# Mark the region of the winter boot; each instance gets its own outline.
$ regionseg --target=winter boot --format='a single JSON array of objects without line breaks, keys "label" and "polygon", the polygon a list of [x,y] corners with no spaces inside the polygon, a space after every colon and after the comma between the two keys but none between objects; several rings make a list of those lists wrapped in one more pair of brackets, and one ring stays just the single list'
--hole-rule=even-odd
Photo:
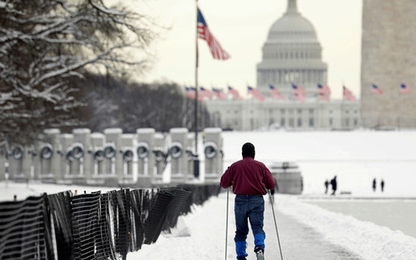
[{"label": "winter boot", "polygon": [[254,251],[256,254],[257,260],[264,260],[264,249],[262,247],[258,246],[256,246],[254,250]]}]

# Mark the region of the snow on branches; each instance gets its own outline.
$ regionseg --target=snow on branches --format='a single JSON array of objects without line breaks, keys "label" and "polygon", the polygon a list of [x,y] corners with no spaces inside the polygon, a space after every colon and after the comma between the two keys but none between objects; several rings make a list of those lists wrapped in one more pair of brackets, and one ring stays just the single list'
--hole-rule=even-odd
[{"label": "snow on branches", "polygon": [[72,124],[79,125],[83,122],[77,121],[76,109],[85,105],[79,97],[80,90],[83,86],[82,80],[85,71],[106,72],[119,74],[132,66],[142,67],[145,61],[127,52],[133,48],[137,54],[144,53],[155,35],[151,30],[153,25],[149,17],[133,12],[119,4],[110,8],[101,0],[24,0],[0,1],[0,16],[3,20],[0,24],[0,120],[2,124],[0,128],[0,140],[11,138],[11,127],[18,127],[14,130],[26,132],[49,127]]}]

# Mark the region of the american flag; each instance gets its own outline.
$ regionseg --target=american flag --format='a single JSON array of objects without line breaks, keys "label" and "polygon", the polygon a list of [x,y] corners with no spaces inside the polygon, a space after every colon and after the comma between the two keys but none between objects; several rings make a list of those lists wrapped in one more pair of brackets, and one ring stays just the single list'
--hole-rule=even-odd
[{"label": "american flag", "polygon": [[302,101],[302,103],[305,99],[306,93],[305,94],[305,89],[303,87],[295,85],[296,84],[292,84],[292,93],[294,96],[296,101],[297,100]]},{"label": "american flag", "polygon": [[253,98],[258,100],[263,101],[265,100],[265,98],[257,88],[254,88],[250,86],[248,86],[248,94],[251,94]]},{"label": "american flag", "polygon": [[406,84],[401,84],[400,87],[400,92],[404,94],[408,94],[410,91],[410,86]]},{"label": "american flag", "polygon": [[382,95],[383,93],[383,92],[377,85],[373,84],[372,84],[371,88],[371,92],[374,94],[378,95]]},{"label": "american flag", "polygon": [[212,90],[213,96],[220,100],[225,100],[227,99],[227,95],[224,93],[222,89],[212,88]]},{"label": "american flag", "polygon": [[317,85],[318,89],[318,94],[322,95],[329,96],[331,95],[331,91],[329,87],[325,85],[319,84]]},{"label": "american flag", "polygon": [[343,99],[349,101],[355,101],[356,99],[356,98],[352,92],[347,87],[343,86]]},{"label": "american flag", "polygon": [[280,93],[276,87],[272,85],[269,85],[270,93],[273,99],[284,100],[286,100],[286,97]]},{"label": "american flag", "polygon": [[210,90],[206,89],[203,87],[201,87],[200,90],[199,94],[200,94],[198,98],[200,100],[210,100],[213,94],[212,94]]},{"label": "american flag", "polygon": [[198,37],[206,41],[210,48],[212,55],[214,59],[225,60],[231,57],[230,56],[223,48],[222,50],[222,48],[219,42],[218,42],[210,31],[206,22],[201,12],[198,7],[197,12],[198,12],[197,17],[197,21]]},{"label": "american flag", "polygon": [[323,100],[330,101],[330,99],[331,91],[329,87],[325,85],[318,84],[317,87],[318,87],[318,91],[319,99]]},{"label": "american flag", "polygon": [[196,91],[194,90],[197,90],[193,87],[185,87],[185,97],[189,99],[195,99],[196,97]]},{"label": "american flag", "polygon": [[228,94],[230,94],[231,95],[233,99],[239,100],[243,100],[243,97],[241,97],[238,91],[233,88],[229,86],[228,87]]}]

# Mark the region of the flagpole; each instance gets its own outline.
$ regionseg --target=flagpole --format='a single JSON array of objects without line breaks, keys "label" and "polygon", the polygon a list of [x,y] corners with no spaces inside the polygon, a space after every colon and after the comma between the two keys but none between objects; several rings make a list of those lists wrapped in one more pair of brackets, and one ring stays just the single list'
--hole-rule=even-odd
[{"label": "flagpole", "polygon": [[196,13],[197,15],[196,20],[196,24],[195,29],[196,27],[195,40],[195,52],[196,50],[195,57],[195,93],[194,114],[194,124],[195,130],[194,128],[195,134],[195,153],[196,157],[194,163],[194,175],[195,177],[199,176],[199,170],[198,149],[198,74],[199,60],[198,39],[198,0],[196,0]]},{"label": "flagpole", "polygon": [[342,91],[343,95],[341,105],[341,114],[340,112],[341,118],[340,116],[341,120],[341,130],[343,127],[343,112],[345,100],[345,95],[344,82],[342,82]]},{"label": "flagpole", "polygon": [[398,129],[400,132],[401,125],[400,127],[401,123],[401,119],[402,105],[402,93],[400,91],[400,87],[399,89],[399,93],[398,91],[399,99],[399,111],[398,115],[399,113],[398,118]]}]

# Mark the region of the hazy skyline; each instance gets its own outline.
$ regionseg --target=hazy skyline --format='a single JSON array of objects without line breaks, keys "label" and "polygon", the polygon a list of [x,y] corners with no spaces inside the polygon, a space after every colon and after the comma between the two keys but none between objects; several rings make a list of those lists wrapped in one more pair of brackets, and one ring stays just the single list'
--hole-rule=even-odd
[{"label": "hazy skyline", "polygon": [[[199,51],[199,74],[198,79],[199,85],[208,88],[214,87],[225,89],[228,85],[234,87],[245,97],[248,85],[256,87],[256,65],[262,60],[262,48],[272,24],[283,15],[287,7],[287,0],[264,0],[255,2],[231,0],[226,1],[214,0],[199,0],[198,4],[211,31],[223,47],[231,56],[230,60],[222,61],[214,60],[205,41],[198,39]],[[360,89],[361,41],[362,0],[297,0],[298,9],[302,16],[309,20],[313,25],[323,49],[322,58],[328,65],[328,84],[332,92],[332,98],[341,99],[343,84],[350,89],[359,99]],[[160,38],[152,45],[151,50],[156,56],[152,69],[145,73],[145,77],[140,79],[149,82],[157,80],[166,80],[189,86],[195,86],[195,48],[196,26],[196,2],[188,0],[148,0],[139,4],[147,10],[157,23],[172,28],[163,33]]]}]

